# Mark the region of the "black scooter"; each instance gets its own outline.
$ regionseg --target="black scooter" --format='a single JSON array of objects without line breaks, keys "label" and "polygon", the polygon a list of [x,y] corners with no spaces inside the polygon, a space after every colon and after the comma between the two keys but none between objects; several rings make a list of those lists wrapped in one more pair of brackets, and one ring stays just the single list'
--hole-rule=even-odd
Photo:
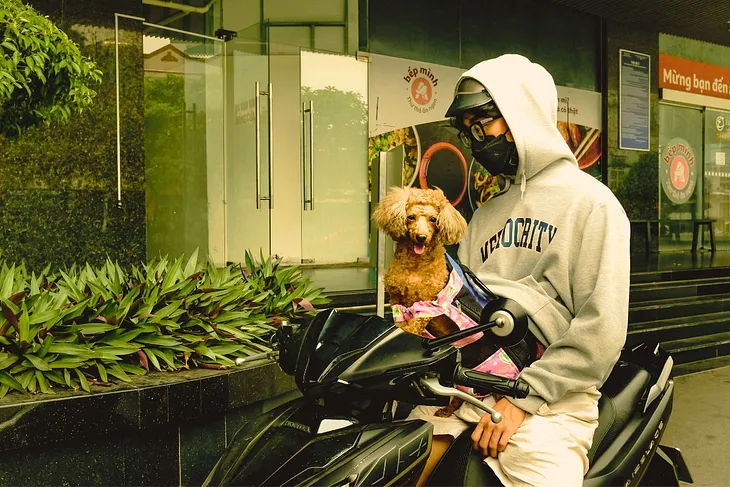
[{"label": "black scooter", "polygon": [[[479,326],[429,341],[404,332],[387,319],[328,310],[320,313],[310,323],[284,326],[278,330],[279,364],[286,373],[293,375],[303,396],[247,423],[236,435],[203,484],[207,486],[263,485],[348,486],[413,485],[420,476],[431,448],[432,424],[419,420],[405,420],[404,404],[447,405],[453,395],[486,411],[496,423],[501,415],[454,387],[460,384],[481,392],[523,397],[530,393],[528,384],[478,372],[461,366],[461,351],[449,344],[471,334],[491,329],[502,345],[521,339],[527,328],[527,320],[514,311],[518,307],[512,301],[483,320]],[[679,451],[659,444],[672,410],[674,383],[670,376],[673,361],[661,348],[644,345],[625,351],[601,391],[598,426],[589,455],[591,465],[583,486],[679,485],[679,480],[693,482]],[[502,485],[478,453],[472,450],[469,430],[454,441],[430,478],[429,485]]]}]

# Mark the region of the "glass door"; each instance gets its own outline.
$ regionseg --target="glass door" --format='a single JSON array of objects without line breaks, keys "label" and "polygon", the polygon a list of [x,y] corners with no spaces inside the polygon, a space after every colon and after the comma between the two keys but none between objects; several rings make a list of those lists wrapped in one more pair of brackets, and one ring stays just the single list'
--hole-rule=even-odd
[{"label": "glass door", "polygon": [[[197,248],[201,255],[210,255],[218,264],[224,261],[222,222],[223,202],[219,189],[223,182],[223,154],[224,62],[225,44],[219,39],[147,22],[143,18],[115,13],[117,113],[117,204],[134,206],[137,193],[144,207],[147,257],[191,255]],[[130,130],[129,122],[141,117],[144,123],[144,155],[130,152],[123,140],[142,135]],[[144,177],[130,177],[137,172],[134,164],[144,164]],[[137,90],[143,90],[144,106],[135,103],[139,94]],[[140,68],[144,70],[143,84],[136,82]]]},{"label": "glass door", "polygon": [[725,250],[730,249],[730,161],[728,155],[730,151],[730,112],[707,108],[705,112],[705,169],[704,174],[705,190],[704,194],[707,213],[706,217],[715,220],[713,226],[718,250]]},{"label": "glass door", "polygon": [[692,241],[692,224],[687,220],[704,218],[703,177],[703,113],[702,109],[661,103],[660,107],[659,136],[659,216],[660,220],[659,231],[659,250],[688,249]]},{"label": "glass door", "polygon": [[269,57],[265,43],[235,38],[227,43],[226,72],[227,85],[226,126],[227,130],[225,184],[221,190],[226,202],[225,221],[226,261],[231,262],[244,262],[245,251],[251,251],[257,259],[261,253],[267,257],[271,252],[271,211],[275,203],[273,188],[273,144],[272,129],[274,120],[272,113],[275,97],[269,70]]},{"label": "glass door", "polygon": [[368,131],[367,81],[368,77],[367,63],[350,56],[302,50],[301,55],[301,207],[301,262],[319,267],[364,267],[368,265],[369,233],[368,161],[367,155]]}]

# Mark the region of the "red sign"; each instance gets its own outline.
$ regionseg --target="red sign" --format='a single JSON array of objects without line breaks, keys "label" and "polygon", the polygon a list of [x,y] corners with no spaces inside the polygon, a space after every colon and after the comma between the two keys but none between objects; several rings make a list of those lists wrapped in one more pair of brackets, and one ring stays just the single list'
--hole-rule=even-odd
[{"label": "red sign", "polygon": [[730,68],[699,62],[666,54],[659,54],[659,87],[699,94],[730,99]]}]

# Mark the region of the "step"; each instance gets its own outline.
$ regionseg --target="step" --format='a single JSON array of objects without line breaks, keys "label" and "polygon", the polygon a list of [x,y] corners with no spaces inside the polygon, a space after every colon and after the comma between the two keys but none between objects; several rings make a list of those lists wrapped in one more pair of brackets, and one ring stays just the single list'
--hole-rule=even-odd
[{"label": "step", "polygon": [[672,356],[676,364],[680,364],[704,360],[722,356],[730,355],[730,332],[715,333],[715,334],[662,342],[662,347],[666,349]]},{"label": "step", "polygon": [[672,281],[677,281],[695,279],[715,278],[719,277],[730,276],[730,267],[709,267],[707,268],[688,268],[672,270],[632,272],[630,278],[631,284]]},{"label": "step", "polygon": [[685,316],[701,315],[711,313],[730,311],[730,294],[718,294],[720,295],[699,296],[695,296],[665,299],[635,303],[630,303],[629,308],[629,324],[633,323],[657,321]]},{"label": "step", "polygon": [[726,356],[722,356],[676,365],[673,369],[673,374],[675,377],[697,373],[719,368],[730,366],[730,355]]},{"label": "step", "polygon": [[648,283],[632,284],[630,290],[630,302],[635,303],[663,299],[694,296],[701,296],[730,293],[730,276],[725,277],[675,281],[655,282]]},{"label": "step", "polygon": [[628,329],[627,344],[632,345],[644,341],[659,341],[663,342],[719,333],[730,330],[730,311],[695,315],[689,317],[685,316],[657,321],[630,323]]}]

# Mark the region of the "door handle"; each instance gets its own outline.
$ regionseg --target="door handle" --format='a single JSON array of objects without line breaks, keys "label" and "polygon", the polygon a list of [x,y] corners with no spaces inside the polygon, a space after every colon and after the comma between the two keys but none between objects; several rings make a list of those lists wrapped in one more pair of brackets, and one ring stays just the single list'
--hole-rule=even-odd
[{"label": "door handle", "polygon": [[261,172],[260,161],[261,163],[260,148],[261,143],[260,136],[260,85],[258,81],[255,84],[255,156],[256,162],[255,166],[256,178],[256,208],[261,209]]},{"label": "door handle", "polygon": [[268,94],[269,102],[269,155],[269,179],[268,177],[269,194],[268,198],[269,202],[269,208],[274,209],[274,191],[273,187],[274,177],[274,166],[273,162],[274,148],[274,139],[273,135],[274,131],[273,120],[273,86],[270,81]]},{"label": "door handle", "polygon": [[307,148],[306,125],[306,116],[307,110],[305,102],[302,102],[301,122],[302,136],[302,145],[301,149],[302,165],[302,195],[303,211],[307,211],[307,205],[311,201],[307,199],[307,186],[306,182],[307,172],[306,168],[307,156]]},{"label": "door handle", "polygon": [[[272,92],[272,84],[269,83],[269,92],[261,91],[259,82],[255,82],[255,102],[256,162],[256,208],[261,209],[261,200],[268,200],[269,204],[269,209],[273,209],[273,115]],[[269,127],[268,176],[268,196],[261,196],[261,138],[260,115],[261,110],[260,103],[260,99],[261,95],[267,95],[269,99],[269,111],[268,122]]]},{"label": "door handle", "polygon": [[314,211],[314,156],[315,150],[314,127],[314,111],[313,102],[314,101],[310,100],[309,105],[309,114],[310,128],[309,132],[310,138],[310,171],[309,188],[310,200],[309,202],[310,206],[310,210]]},{"label": "door handle", "polygon": [[[313,193],[314,189],[313,178],[314,180],[314,112],[313,103],[310,99],[309,108],[306,108],[306,103],[302,102],[302,129],[303,153],[302,164],[303,178],[302,182],[303,198],[303,210],[306,211],[309,204],[309,211],[315,210],[313,205],[314,197]],[[305,118],[307,113],[309,114],[309,194],[307,197],[307,142],[306,144],[307,134]]]}]

